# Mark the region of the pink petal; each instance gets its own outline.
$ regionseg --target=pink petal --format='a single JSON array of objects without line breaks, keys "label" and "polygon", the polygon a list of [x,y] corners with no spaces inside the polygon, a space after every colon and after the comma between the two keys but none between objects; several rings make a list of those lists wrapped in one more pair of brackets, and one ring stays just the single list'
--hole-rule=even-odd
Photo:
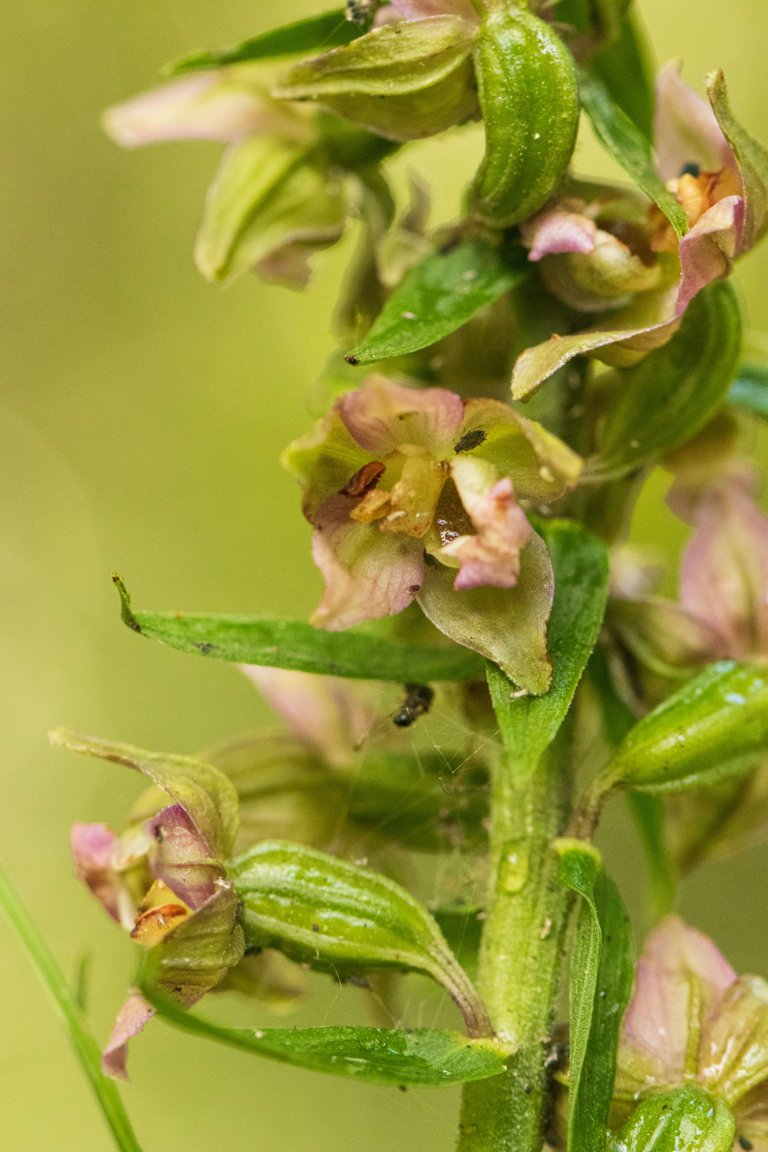
[{"label": "pink petal", "polygon": [[223,869],[213,855],[210,848],[183,807],[177,804],[165,808],[147,823],[147,831],[153,838],[155,846],[151,856],[152,871],[156,878],[162,880],[180,900],[193,909],[199,909],[216,891],[216,880],[223,875]]},{"label": "pink petal", "polygon": [[[736,659],[768,655],[768,519],[760,512],[743,483],[733,480],[705,488],[694,501],[692,515],[696,530],[684,554],[681,567],[681,604],[693,615],[713,628],[720,638],[729,657]],[[673,491],[671,502],[674,510],[679,511],[680,503]]]},{"label": "pink petal", "polygon": [[302,741],[318,751],[326,762],[336,767],[343,767],[349,764],[361,742],[370,732],[378,714],[376,701],[368,686],[337,677],[321,676],[308,673],[243,664],[240,668],[258,688],[266,699],[280,714]]},{"label": "pink petal", "polygon": [[128,1081],[126,1065],[128,1052],[127,1048],[129,1040],[141,1032],[147,1022],[156,1012],[137,990],[130,990],[127,998],[119,1012],[107,1044],[102,1054],[102,1069],[106,1077]]},{"label": "pink petal", "polygon": [[693,297],[703,288],[714,281],[729,275],[731,268],[731,262],[739,250],[740,239],[744,224],[745,202],[741,196],[728,196],[717,202],[705,212],[679,243],[679,255],[681,263],[681,278],[676,310],[679,316],[685,310]]},{"label": "pink petal", "polygon": [[194,139],[234,142],[252,134],[298,132],[301,122],[292,118],[283,110],[274,108],[255,92],[222,82],[220,73],[210,72],[182,78],[158,89],[153,90],[107,110],[103,118],[104,127],[110,137],[125,148],[175,140]]},{"label": "pink petal", "polygon": [[715,171],[725,167],[736,169],[735,157],[709,104],[682,81],[678,63],[670,63],[660,71],[656,85],[656,106],[654,128],[654,140],[659,172],[664,180],[677,178],[685,164],[693,163],[707,171]]},{"label": "pink petal", "polygon": [[548,255],[568,253],[589,253],[594,249],[597,226],[591,219],[576,210],[567,210],[566,205],[569,203],[565,200],[562,204],[546,209],[521,225],[522,243],[529,248],[529,261],[536,262]]},{"label": "pink petal", "polygon": [[338,411],[347,429],[360,446],[372,452],[378,457],[385,457],[403,445],[415,445],[436,454],[450,452],[464,415],[464,403],[457,394],[441,388],[412,389],[398,385],[379,375],[372,375],[360,389],[344,396],[338,403]]},{"label": "pink petal", "polygon": [[341,630],[365,621],[400,612],[410,604],[420,589],[423,577],[423,548],[419,541],[406,535],[381,532],[376,524],[360,524],[348,518],[355,501],[343,495],[336,495],[327,500],[317,512],[312,548],[313,557],[325,580],[325,594],[312,619],[315,625],[332,630]]},{"label": "pink petal", "polygon": [[478,467],[481,462],[468,459],[460,459],[454,462],[452,475],[462,502],[478,534],[459,536],[441,549],[441,554],[458,560],[461,568],[453,586],[457,591],[480,586],[511,588],[517,583],[520,569],[520,551],[532,536],[532,529],[515,497],[512,481],[507,476],[494,484],[488,484],[484,469]]},{"label": "pink petal", "polygon": [[690,1030],[698,1031],[709,1012],[715,1009],[725,992],[736,979],[736,974],[709,938],[686,925],[676,917],[667,917],[648,937],[637,967],[634,991],[624,1019],[624,1039],[634,1058],[644,1069],[647,1082],[659,1087],[681,1083],[685,1073]]},{"label": "pink petal", "polygon": [[392,12],[404,20],[418,20],[440,15],[452,15],[460,17],[472,22],[477,22],[477,13],[470,0],[391,0],[389,7]]},{"label": "pink petal", "polygon": [[119,895],[120,887],[113,865],[113,855],[119,843],[117,835],[105,824],[83,824],[75,823],[71,830],[71,844],[77,877],[85,882],[89,889],[116,921],[120,922],[119,907]]}]

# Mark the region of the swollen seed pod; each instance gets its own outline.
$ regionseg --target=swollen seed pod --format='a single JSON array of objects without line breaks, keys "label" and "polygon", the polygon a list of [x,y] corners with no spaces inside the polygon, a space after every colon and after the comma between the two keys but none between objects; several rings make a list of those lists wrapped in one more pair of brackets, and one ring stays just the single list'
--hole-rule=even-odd
[{"label": "swollen seed pod", "polygon": [[507,228],[532,215],[549,199],[563,177],[573,151],[579,115],[578,84],[573,57],[555,32],[543,21],[521,7],[490,12],[482,25],[474,51],[479,100],[485,125],[486,155],[473,183],[473,207],[477,216],[492,227]]}]

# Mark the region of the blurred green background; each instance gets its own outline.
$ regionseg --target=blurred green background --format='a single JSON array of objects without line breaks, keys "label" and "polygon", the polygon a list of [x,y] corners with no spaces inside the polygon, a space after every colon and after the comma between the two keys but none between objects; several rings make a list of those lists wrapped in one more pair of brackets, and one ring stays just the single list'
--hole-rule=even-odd
[{"label": "blurred green background", "polygon": [[[279,4],[192,0],[60,0],[55,4],[6,5],[0,111],[4,133],[0,241],[3,257],[0,556],[3,634],[0,661],[3,707],[0,854],[67,972],[86,948],[94,954],[91,1012],[96,1034],[105,1038],[132,969],[132,946],[73,879],[67,837],[73,819],[119,822],[141,783],[121,769],[48,750],[46,731],[58,723],[160,749],[191,752],[256,723],[265,713],[248,684],[229,666],[187,657],[142,641],[121,626],[108,573],[121,571],[141,607],[303,615],[320,592],[294,487],[275,462],[277,449],[308,426],[305,397],[332,343],[327,324],[347,247],[322,259],[309,291],[302,297],[246,279],[225,292],[204,285],[191,264],[192,238],[219,150],[214,144],[171,145],[127,155],[110,144],[97,126],[101,109],[152,84],[161,63],[187,50],[224,44],[316,9],[311,0],[284,0]],[[146,1152],[237,1146],[264,1152],[424,1152],[452,1147],[456,1093],[400,1093],[321,1079],[175,1035],[158,1023],[134,1047],[127,1104]],[[110,1141],[54,1017],[6,924],[0,919],[0,1147],[25,1152],[109,1149]],[[681,56],[690,83],[717,65],[726,70],[737,115],[768,140],[765,52],[768,18],[765,0],[742,0],[726,9],[720,0],[640,0],[660,61]],[[767,974],[765,909],[767,850],[763,848],[701,872],[685,887],[684,913],[718,938],[736,966]],[[472,129],[408,152],[403,165],[430,172],[443,214],[458,204],[457,172],[468,173],[478,154],[479,131]],[[768,251],[745,259],[737,276],[753,326],[768,328],[764,302]],[[642,866],[617,814],[606,841],[624,890],[635,893]],[[343,1021],[352,1004],[329,986],[327,1002],[312,1010],[310,1019]],[[585,133],[576,159],[580,171],[612,171]],[[637,535],[657,541],[671,519],[646,505]]]}]

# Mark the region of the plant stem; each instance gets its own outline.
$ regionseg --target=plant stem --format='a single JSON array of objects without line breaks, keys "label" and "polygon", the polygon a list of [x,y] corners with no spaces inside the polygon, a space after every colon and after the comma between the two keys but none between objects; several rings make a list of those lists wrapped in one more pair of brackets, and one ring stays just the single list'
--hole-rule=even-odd
[{"label": "plant stem", "polygon": [[570,782],[563,767],[568,740],[559,736],[532,773],[507,762],[498,766],[494,781],[491,840],[492,860],[492,891],[480,958],[479,987],[497,1034],[517,1046],[507,1074],[464,1088],[458,1152],[541,1152],[547,1110],[552,1031],[559,992],[571,896],[557,881],[557,861],[550,849],[551,841],[565,829],[570,805]]},{"label": "plant stem", "polygon": [[65,979],[44,938],[24,907],[0,864],[0,905],[5,911],[38,975],[49,994],[68,1031],[80,1064],[96,1096],[117,1148],[124,1152],[141,1152],[141,1147],[136,1138],[115,1084],[104,1076],[101,1070],[99,1047],[88,1029],[75,995]]}]

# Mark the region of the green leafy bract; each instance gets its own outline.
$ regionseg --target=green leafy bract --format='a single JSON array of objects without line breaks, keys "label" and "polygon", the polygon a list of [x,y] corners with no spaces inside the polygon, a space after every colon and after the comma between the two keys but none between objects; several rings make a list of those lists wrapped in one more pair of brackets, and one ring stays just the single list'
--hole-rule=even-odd
[{"label": "green leafy bract", "polygon": [[513,762],[533,770],[548,746],[554,739],[569,709],[572,699],[601,627],[607,595],[608,565],[604,545],[578,524],[564,521],[550,521],[541,523],[540,529],[548,546],[555,574],[555,594],[548,630],[548,647],[553,666],[552,682],[548,692],[540,697],[514,698],[509,680],[498,668],[488,665],[488,680],[504,743]]},{"label": "green leafy bract", "polygon": [[563,840],[557,844],[559,855],[558,875],[561,882],[581,897],[574,948],[571,960],[568,1152],[601,1152],[606,1146],[608,1117],[614,1085],[621,1020],[631,993],[634,973],[629,919],[616,886],[605,872],[598,851],[583,842]]},{"label": "green leafy bract", "polygon": [[614,99],[604,82],[596,75],[583,70],[580,74],[580,94],[583,107],[589,118],[598,139],[632,179],[656,204],[666,217],[679,239],[688,231],[688,225],[684,210],[666,186],[654,167],[649,140]]},{"label": "green leafy bract", "polygon": [[397,1085],[446,1086],[480,1080],[499,1075],[505,1071],[509,1052],[499,1042],[489,1039],[470,1039],[459,1033],[434,1029],[404,1030],[348,1026],[282,1029],[225,1028],[206,1021],[181,1009],[150,986],[142,989],[164,1019],[185,1031],[294,1066],[361,1081]]},{"label": "green leafy bract", "polygon": [[679,330],[667,344],[649,354],[634,367],[617,372],[617,386],[613,397],[606,405],[596,456],[588,462],[586,475],[593,479],[613,479],[626,475],[693,437],[710,419],[726,399],[741,349],[741,323],[738,302],[732,286],[726,282],[717,282],[700,292],[689,305]]},{"label": "green leafy bract", "polygon": [[427,256],[408,273],[389,299],[364,340],[346,356],[350,364],[366,364],[411,353],[430,346],[464,325],[483,307],[493,302],[519,284],[528,272],[522,252],[515,258],[507,258],[498,248],[480,240],[470,240]]},{"label": "green leafy bract", "polygon": [[114,577],[121,600],[121,612],[124,623],[138,633],[185,652],[236,662],[292,669],[327,675],[400,682],[458,681],[481,677],[483,673],[483,660],[473,652],[454,646],[412,645],[357,631],[327,632],[303,622],[234,616],[181,613],[154,613],[133,611],[126,589],[119,577]]},{"label": "green leafy bract", "polygon": [[264,841],[228,865],[228,872],[243,907],[243,924],[247,948],[276,947],[291,957],[331,972],[363,973],[375,967],[424,972],[446,988],[459,1006],[472,1035],[488,1031],[487,1017],[469,980],[454,957],[437,924],[424,906],[399,885],[385,876],[300,844],[283,841]]},{"label": "green leafy bract", "polygon": [[162,71],[167,75],[176,75],[193,71],[274,58],[306,52],[321,50],[347,44],[362,34],[364,30],[354,22],[347,20],[343,9],[338,9],[266,31],[236,45],[218,50],[204,50],[191,53],[169,63]]}]

